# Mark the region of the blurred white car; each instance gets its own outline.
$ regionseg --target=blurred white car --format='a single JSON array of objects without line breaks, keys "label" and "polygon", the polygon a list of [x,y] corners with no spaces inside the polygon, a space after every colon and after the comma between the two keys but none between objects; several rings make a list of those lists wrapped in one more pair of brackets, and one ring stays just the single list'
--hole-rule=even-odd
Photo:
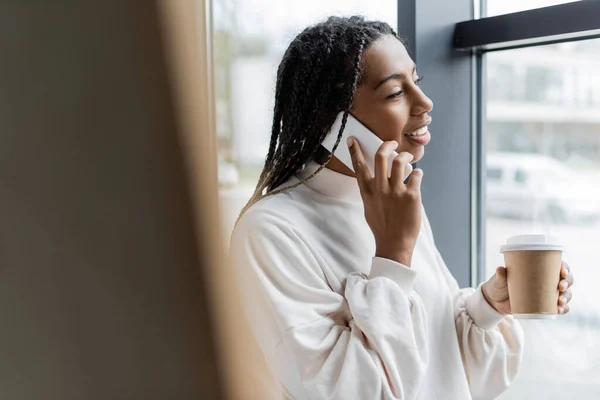
[{"label": "blurred white car", "polygon": [[566,164],[547,156],[539,154],[504,153],[487,153],[487,159],[486,180],[487,184],[487,214],[524,219],[536,219],[561,223],[576,223],[597,221],[600,217],[600,182],[590,181],[590,177],[581,177],[577,171],[572,169]]}]

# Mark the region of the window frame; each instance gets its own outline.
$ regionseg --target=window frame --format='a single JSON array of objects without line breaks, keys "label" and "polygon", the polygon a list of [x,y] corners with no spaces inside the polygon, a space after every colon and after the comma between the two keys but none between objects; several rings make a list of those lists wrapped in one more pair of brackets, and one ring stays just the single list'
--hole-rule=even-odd
[{"label": "window frame", "polygon": [[398,0],[398,34],[405,39],[408,52],[416,63],[420,74],[426,77],[421,84],[423,90],[435,103],[431,128],[433,139],[427,148],[425,157],[417,164],[426,173],[422,185],[423,202],[436,239],[436,244],[446,263],[461,287],[476,285],[477,277],[472,272],[472,265],[481,258],[482,243],[484,231],[480,232],[476,217],[483,202],[476,198],[480,167],[480,161],[473,154],[479,152],[480,143],[475,133],[480,122],[479,102],[475,101],[481,93],[480,79],[473,72],[481,61],[466,52],[458,52],[453,47],[452,38],[455,25],[461,21],[474,19],[475,13],[481,12],[472,0],[455,0],[451,2],[431,0]]},{"label": "window frame", "polygon": [[600,15],[600,2],[594,1],[580,1],[491,17],[468,20],[456,24],[453,39],[453,46],[456,50],[468,52],[484,53],[490,51],[495,51],[582,40],[600,38],[600,19],[596,16]]},{"label": "window frame", "polygon": [[483,117],[485,113],[485,56],[488,52],[600,38],[600,1],[580,1],[485,18],[486,0],[457,0],[441,3],[436,0],[398,0],[398,34],[406,40],[407,49],[417,64],[419,73],[427,77],[422,84],[423,90],[435,103],[432,128],[433,139],[427,148],[426,155],[418,165],[426,171],[422,186],[423,199],[436,239],[436,243],[449,268],[461,286],[477,286],[485,275],[485,235],[486,231],[485,206],[485,137],[483,133]]},{"label": "window frame", "polygon": [[[473,71],[479,86],[478,96],[471,99],[475,102],[474,109],[478,114],[473,133],[479,144],[474,150],[473,158],[477,160],[476,165],[482,173],[474,174],[478,186],[472,190],[473,217],[472,226],[472,244],[480,249],[471,260],[471,283],[474,287],[486,278],[485,234],[486,230],[485,205],[485,138],[483,130],[483,121],[485,102],[485,55],[490,52],[576,41],[600,38],[600,2],[588,1],[580,1],[491,17],[474,19],[456,24],[453,39],[455,50],[468,53],[474,58],[476,67]],[[488,0],[473,0],[477,3],[482,2],[484,8]]]}]

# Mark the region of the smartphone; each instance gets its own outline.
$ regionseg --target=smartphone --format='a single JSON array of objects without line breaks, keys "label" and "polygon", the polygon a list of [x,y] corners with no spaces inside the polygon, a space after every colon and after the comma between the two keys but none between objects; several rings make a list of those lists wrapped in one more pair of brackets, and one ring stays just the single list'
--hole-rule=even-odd
[{"label": "smartphone", "polygon": [[[372,176],[375,176],[374,160],[376,152],[383,143],[383,141],[354,117],[350,114],[348,114],[347,122],[339,144],[334,153],[335,156],[354,172],[351,158],[347,144],[348,137],[353,137],[358,141],[367,165],[370,170]],[[342,122],[344,112],[340,112],[337,116],[335,121],[330,131],[322,142],[322,146],[331,152],[337,139]],[[398,153],[393,151],[388,161],[388,177],[391,177],[392,162]],[[413,169],[412,164],[407,164],[404,180],[412,173]]]}]

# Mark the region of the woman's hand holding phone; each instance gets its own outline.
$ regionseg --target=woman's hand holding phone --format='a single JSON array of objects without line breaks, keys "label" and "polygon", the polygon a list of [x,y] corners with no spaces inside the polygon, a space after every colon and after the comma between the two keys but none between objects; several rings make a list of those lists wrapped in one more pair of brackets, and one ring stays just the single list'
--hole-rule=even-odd
[{"label": "woman's hand holding phone", "polygon": [[421,185],[423,174],[422,169],[415,169],[408,184],[404,184],[405,170],[413,158],[412,154],[405,152],[400,153],[392,162],[392,175],[388,179],[388,159],[398,146],[398,142],[392,141],[384,142],[375,155],[375,176],[373,176],[366,165],[362,150],[355,139],[349,138],[348,145],[354,169],[358,182],[363,200],[366,220],[374,235],[376,243],[376,256],[389,259],[410,267],[413,253],[420,230],[421,222]]}]

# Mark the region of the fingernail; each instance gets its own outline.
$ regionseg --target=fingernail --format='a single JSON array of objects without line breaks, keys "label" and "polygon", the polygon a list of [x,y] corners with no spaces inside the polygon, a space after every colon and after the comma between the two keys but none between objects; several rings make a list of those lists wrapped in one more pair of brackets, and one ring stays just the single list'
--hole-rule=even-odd
[{"label": "fingernail", "polygon": [[560,302],[563,304],[567,303],[566,302],[566,297],[562,296],[560,298]]},{"label": "fingernail", "polygon": [[347,144],[349,148],[352,147],[353,143],[353,138],[351,137],[350,136],[347,140]]},{"label": "fingernail", "polygon": [[563,314],[564,312],[564,308],[563,307],[559,307],[559,314]]}]

